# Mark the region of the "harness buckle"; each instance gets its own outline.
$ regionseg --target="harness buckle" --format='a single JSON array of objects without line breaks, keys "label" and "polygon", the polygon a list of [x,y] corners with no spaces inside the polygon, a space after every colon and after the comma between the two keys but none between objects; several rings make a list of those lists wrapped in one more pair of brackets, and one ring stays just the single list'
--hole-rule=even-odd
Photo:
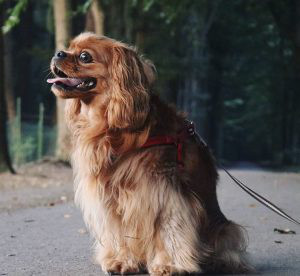
[{"label": "harness buckle", "polygon": [[188,124],[186,129],[187,129],[188,134],[191,136],[193,136],[195,134],[195,130],[194,123],[191,121],[187,121]]}]

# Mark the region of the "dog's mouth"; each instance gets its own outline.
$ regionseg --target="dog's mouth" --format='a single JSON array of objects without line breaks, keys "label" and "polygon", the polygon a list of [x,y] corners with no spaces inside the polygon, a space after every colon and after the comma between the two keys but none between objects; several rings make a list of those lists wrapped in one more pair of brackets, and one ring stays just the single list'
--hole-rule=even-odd
[{"label": "dog's mouth", "polygon": [[88,91],[96,87],[97,82],[96,78],[91,77],[81,78],[76,78],[70,77],[67,75],[61,70],[55,66],[53,69],[53,72],[56,77],[57,78],[48,79],[47,82],[55,85],[55,87],[61,89],[69,91],[76,90],[78,90],[84,92]]}]

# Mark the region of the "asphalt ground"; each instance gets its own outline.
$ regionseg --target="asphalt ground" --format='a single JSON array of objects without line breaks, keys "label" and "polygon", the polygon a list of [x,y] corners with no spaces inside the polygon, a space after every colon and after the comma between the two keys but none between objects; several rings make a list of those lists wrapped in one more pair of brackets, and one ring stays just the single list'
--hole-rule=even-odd
[{"label": "asphalt ground", "polygon": [[[99,275],[103,274],[98,266],[93,263],[91,247],[92,243],[85,229],[80,212],[71,201],[61,201],[45,206],[24,206],[10,210],[0,211],[0,275]],[[253,265],[257,269],[255,275],[300,275],[300,227],[285,220],[262,206],[238,187],[223,172],[219,172],[221,176],[218,191],[221,208],[227,217],[246,227],[249,237],[248,252]],[[285,211],[295,218],[300,219],[300,174],[292,173],[282,173],[266,171],[253,167],[241,166],[238,168],[230,170],[234,175],[254,189],[278,205]],[[280,234],[273,229],[291,229],[297,234]]]}]

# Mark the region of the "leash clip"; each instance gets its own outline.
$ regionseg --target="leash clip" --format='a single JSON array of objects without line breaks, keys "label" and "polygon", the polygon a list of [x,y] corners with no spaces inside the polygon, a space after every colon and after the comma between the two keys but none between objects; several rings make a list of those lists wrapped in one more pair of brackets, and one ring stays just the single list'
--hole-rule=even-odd
[{"label": "leash clip", "polygon": [[191,121],[187,121],[188,124],[186,129],[187,129],[188,134],[191,136],[193,136],[195,134],[195,130],[194,123]]}]

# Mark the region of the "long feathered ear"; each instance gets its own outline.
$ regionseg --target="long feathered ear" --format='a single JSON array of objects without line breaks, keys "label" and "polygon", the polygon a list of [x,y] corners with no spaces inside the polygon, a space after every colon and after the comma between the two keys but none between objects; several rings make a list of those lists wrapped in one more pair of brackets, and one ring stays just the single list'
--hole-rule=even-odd
[{"label": "long feathered ear", "polygon": [[110,72],[111,76],[110,93],[110,100],[107,109],[107,116],[108,124],[110,128],[128,129],[133,131],[140,128],[144,125],[146,119],[149,112],[150,106],[149,100],[150,96],[148,91],[149,86],[149,82],[145,73],[142,61],[140,59],[135,51],[127,46],[119,45],[112,48],[112,58]]},{"label": "long feathered ear", "polygon": [[156,74],[157,72],[155,66],[150,60],[146,59],[144,59],[143,62],[143,67],[145,74],[147,78],[147,80],[150,86],[153,84],[156,79]]}]

